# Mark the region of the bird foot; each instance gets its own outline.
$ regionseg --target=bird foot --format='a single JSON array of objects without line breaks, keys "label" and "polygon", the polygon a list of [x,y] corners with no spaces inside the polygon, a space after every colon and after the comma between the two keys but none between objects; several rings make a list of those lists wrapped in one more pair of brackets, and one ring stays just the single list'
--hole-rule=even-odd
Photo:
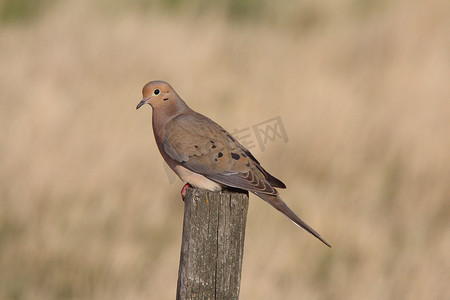
[{"label": "bird foot", "polygon": [[186,194],[186,190],[187,188],[192,187],[189,183],[186,183],[183,187],[181,191],[181,196],[184,203],[184,199]]}]

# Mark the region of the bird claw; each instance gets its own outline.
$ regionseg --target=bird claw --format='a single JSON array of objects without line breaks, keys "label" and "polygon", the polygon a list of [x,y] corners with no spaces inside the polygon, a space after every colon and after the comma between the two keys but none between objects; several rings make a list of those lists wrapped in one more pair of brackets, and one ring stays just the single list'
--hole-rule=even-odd
[{"label": "bird claw", "polygon": [[184,203],[185,199],[184,201],[186,193],[187,188],[193,187],[188,183],[186,183],[183,187],[181,191],[181,196]]}]

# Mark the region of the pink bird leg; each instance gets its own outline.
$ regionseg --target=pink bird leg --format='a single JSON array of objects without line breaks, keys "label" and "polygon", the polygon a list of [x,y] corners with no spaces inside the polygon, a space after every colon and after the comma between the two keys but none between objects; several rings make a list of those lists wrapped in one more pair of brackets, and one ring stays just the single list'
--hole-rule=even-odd
[{"label": "pink bird leg", "polygon": [[184,200],[186,193],[186,189],[192,187],[189,183],[186,183],[183,187],[181,191],[181,194],[183,202],[184,202]]}]

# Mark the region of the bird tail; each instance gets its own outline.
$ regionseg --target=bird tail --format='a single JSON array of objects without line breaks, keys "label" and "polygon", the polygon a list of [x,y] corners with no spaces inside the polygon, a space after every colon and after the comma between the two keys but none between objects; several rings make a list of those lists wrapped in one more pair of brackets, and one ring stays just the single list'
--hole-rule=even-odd
[{"label": "bird tail", "polygon": [[302,220],[293,212],[279,196],[270,195],[266,194],[258,193],[254,193],[259,197],[267,202],[287,217],[295,224],[301,228],[305,230],[314,236],[326,245],[331,248],[331,245],[324,240],[317,232]]}]

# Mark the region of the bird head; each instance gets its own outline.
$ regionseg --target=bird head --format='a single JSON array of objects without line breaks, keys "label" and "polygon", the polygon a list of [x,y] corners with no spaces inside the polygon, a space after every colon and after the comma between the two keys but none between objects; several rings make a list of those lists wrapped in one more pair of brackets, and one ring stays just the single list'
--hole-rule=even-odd
[{"label": "bird head", "polygon": [[172,99],[178,96],[174,90],[167,82],[161,81],[151,81],[144,86],[142,91],[143,95],[143,99],[139,103],[135,109],[138,109],[145,104],[150,104],[154,108],[167,104]]}]

